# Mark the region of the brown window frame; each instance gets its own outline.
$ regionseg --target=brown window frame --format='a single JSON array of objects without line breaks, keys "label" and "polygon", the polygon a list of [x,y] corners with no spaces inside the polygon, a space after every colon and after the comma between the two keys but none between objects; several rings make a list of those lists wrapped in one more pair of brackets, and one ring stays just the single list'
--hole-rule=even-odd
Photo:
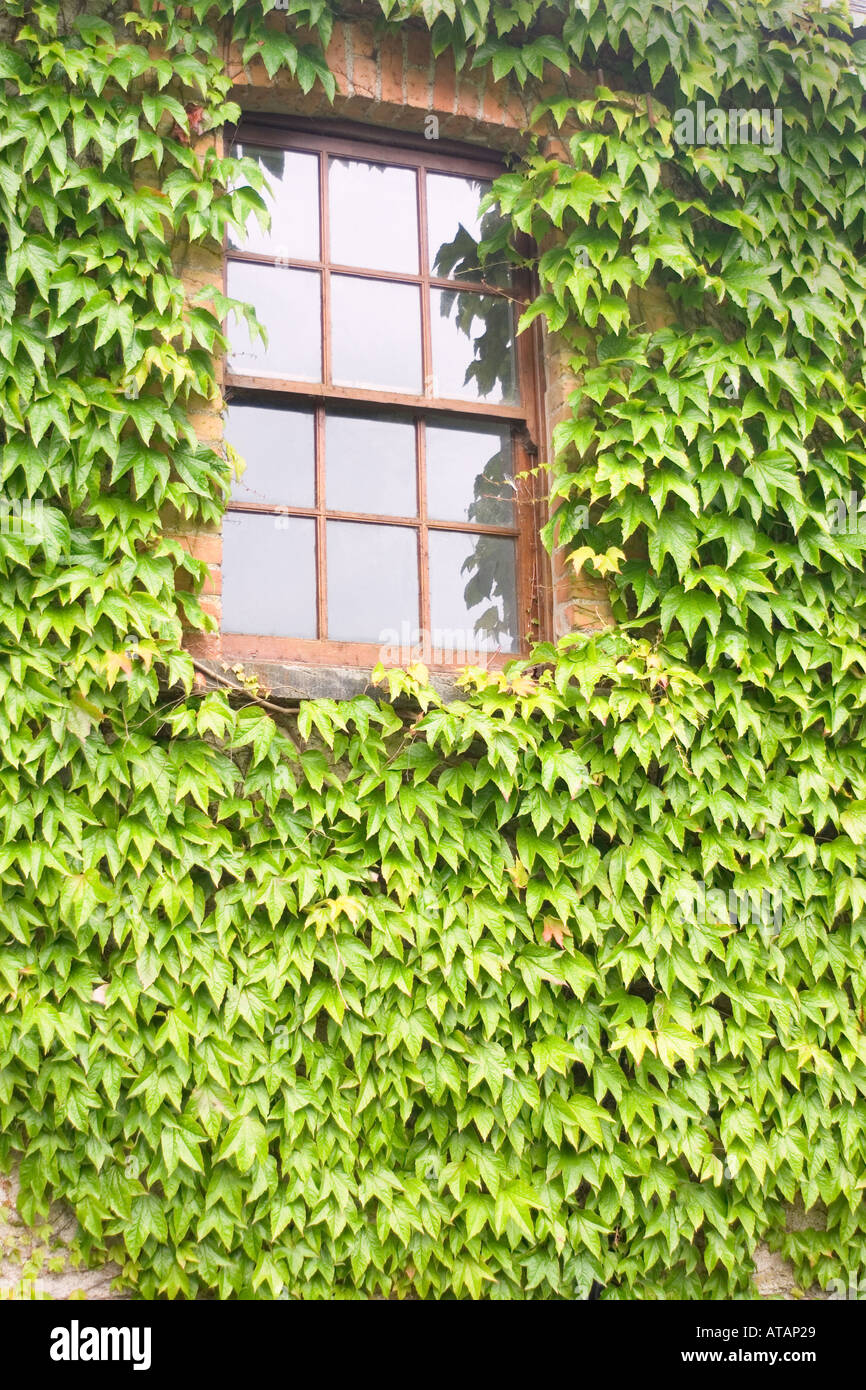
[{"label": "brown window frame", "polygon": [[[548,511],[536,468],[541,450],[541,341],[536,324],[514,339],[518,404],[508,405],[433,396],[431,287],[502,296],[513,301],[515,314],[534,297],[534,278],[519,270],[507,288],[479,281],[430,275],[425,191],[427,170],[492,181],[505,170],[502,158],[440,141],[434,150],[423,138],[335,121],[326,128],[300,120],[269,120],[243,118],[231,142],[319,155],[319,260],[281,259],[281,267],[317,271],[321,278],[322,382],[232,373],[224,363],[224,396],[227,404],[303,403],[314,407],[316,506],[311,508],[230,501],[230,512],[306,517],[316,522],[317,632],[327,634],[327,575],[325,531],[328,520],[404,525],[418,534],[419,624],[424,642],[421,658],[431,665],[437,653],[429,651],[430,615],[428,534],[432,530],[504,536],[515,541],[519,646],[515,651],[478,653],[472,659],[494,669],[527,654],[533,642],[550,638],[550,565],[539,535]],[[331,373],[330,284],[332,274],[418,286],[421,302],[423,395],[334,385]],[[420,272],[416,274],[343,266],[330,261],[327,162],[331,154],[417,171]],[[418,508],[415,517],[337,511],[326,506],[324,452],[325,408],[332,405],[384,408],[412,419],[415,425]],[[478,418],[511,426],[515,487],[514,525],[509,527],[455,521],[439,522],[427,518],[423,420],[438,416]],[[372,667],[380,660],[381,646],[368,643],[222,632],[223,657],[291,662],[306,665]],[[223,250],[223,289],[226,293],[230,262],[273,265],[273,256],[231,248],[226,240]],[[440,652],[433,669],[453,671],[466,663],[465,655],[443,660]]]}]

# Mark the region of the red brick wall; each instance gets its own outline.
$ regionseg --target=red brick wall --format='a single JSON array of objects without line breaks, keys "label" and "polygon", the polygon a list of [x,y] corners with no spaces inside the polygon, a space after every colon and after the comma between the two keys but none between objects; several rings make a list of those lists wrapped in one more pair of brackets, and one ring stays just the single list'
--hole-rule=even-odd
[{"label": "red brick wall", "polygon": [[[433,59],[428,31],[405,25],[398,35],[378,35],[372,22],[357,20],[336,23],[326,57],[337,82],[337,96],[332,106],[320,89],[303,98],[287,72],[271,80],[260,62],[245,70],[236,51],[229,54],[229,69],[239,89],[237,97],[245,109],[283,111],[298,115],[338,117],[424,133],[424,117],[434,113],[439,119],[439,136],[443,139],[467,140],[499,149],[520,147],[536,97],[523,95],[505,82],[493,83],[488,73],[467,69],[459,74],[449,53]],[[275,28],[283,21],[277,12],[269,20]]]},{"label": "red brick wall", "polygon": [[[552,623],[554,636],[558,638],[572,631],[592,631],[611,625],[613,621],[607,585],[603,582],[583,574],[576,576],[564,548],[556,547],[551,558],[552,582]],[[556,425],[573,416],[569,398],[576,386],[576,379],[569,367],[567,351],[551,335],[545,337],[545,375],[544,416],[549,440]]]}]

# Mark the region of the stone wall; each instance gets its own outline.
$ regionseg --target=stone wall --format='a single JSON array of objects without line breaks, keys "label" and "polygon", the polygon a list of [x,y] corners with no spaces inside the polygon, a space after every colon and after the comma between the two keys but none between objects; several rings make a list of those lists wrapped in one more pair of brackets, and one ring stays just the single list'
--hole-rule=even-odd
[{"label": "stone wall", "polygon": [[34,1227],[27,1227],[16,1209],[19,1186],[17,1171],[14,1167],[9,1175],[0,1175],[0,1300],[44,1299],[57,1300],[105,1300],[126,1297],[116,1285],[121,1269],[111,1262],[90,1270],[77,1262],[73,1244],[77,1231],[77,1219],[60,1203],[53,1205],[46,1221]]},{"label": "stone wall", "polygon": [[[77,1227],[74,1216],[60,1204],[54,1204],[46,1222],[34,1229],[26,1226],[16,1210],[18,1187],[17,1175],[14,1168],[9,1176],[0,1176],[0,1301],[40,1298],[54,1300],[103,1300],[128,1298],[120,1280],[120,1269],[116,1264],[108,1263],[96,1269],[88,1269],[75,1263],[72,1247]],[[828,1296],[815,1286],[808,1290],[799,1289],[792,1265],[780,1254],[772,1252],[763,1241],[756,1250],[754,1282],[757,1293],[763,1298],[779,1300],[823,1299]],[[822,1219],[819,1211],[806,1212],[798,1205],[789,1211],[788,1229],[792,1231],[822,1225]]]}]

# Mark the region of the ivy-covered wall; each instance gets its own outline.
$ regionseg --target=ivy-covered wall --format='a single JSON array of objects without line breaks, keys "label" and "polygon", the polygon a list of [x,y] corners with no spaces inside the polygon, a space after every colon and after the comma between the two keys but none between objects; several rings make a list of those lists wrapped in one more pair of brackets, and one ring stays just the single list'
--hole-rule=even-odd
[{"label": "ivy-covered wall", "polygon": [[[371,0],[363,8],[388,34],[411,21],[460,72],[489,71],[539,100],[562,145],[536,145],[496,186],[504,212],[540,246],[538,312],[566,349],[579,384],[556,432],[551,484],[559,536],[579,573],[611,578],[616,631],[568,636],[505,674],[468,673],[461,700],[445,705],[420,670],[386,674],[381,696],[270,709],[248,693],[202,689],[181,633],[205,619],[193,589],[206,569],[175,536],[219,522],[230,470],[189,422],[214,393],[226,303],[214,288],[186,297],[176,254],[244,220],[256,193],[229,186],[247,170],[196,139],[237,118],[226,54],[330,95],[331,0],[296,0],[266,20],[262,0],[7,1],[0,61],[0,430],[3,514],[0,529],[0,882],[0,1158],[20,1160],[21,1214],[33,1221],[61,1196],[77,1215],[84,1255],[115,1260],[142,1296],[585,1298],[594,1282],[610,1298],[750,1296],[754,1251],[764,1239],[794,1263],[801,1286],[860,1288],[864,1275],[864,670],[861,520],[864,454],[864,51],[841,10],[795,0],[587,0],[558,4]],[[598,75],[590,96],[569,96],[576,71]]]}]

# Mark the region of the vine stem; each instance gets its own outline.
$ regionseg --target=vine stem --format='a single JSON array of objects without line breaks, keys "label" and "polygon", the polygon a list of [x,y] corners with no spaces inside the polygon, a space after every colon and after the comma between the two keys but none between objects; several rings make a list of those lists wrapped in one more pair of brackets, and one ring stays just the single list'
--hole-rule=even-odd
[{"label": "vine stem", "polygon": [[208,678],[247,697],[250,701],[272,712],[284,717],[297,707],[295,703],[285,706],[280,706],[252,692],[240,683],[217,671],[195,658],[192,658],[194,668]]}]

